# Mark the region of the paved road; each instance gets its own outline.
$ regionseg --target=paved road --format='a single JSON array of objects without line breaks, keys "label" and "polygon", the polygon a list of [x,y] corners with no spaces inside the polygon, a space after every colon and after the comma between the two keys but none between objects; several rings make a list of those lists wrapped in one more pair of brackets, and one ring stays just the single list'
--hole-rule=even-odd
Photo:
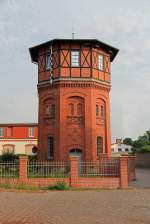
[{"label": "paved road", "polygon": [[130,182],[130,186],[132,187],[141,188],[150,188],[150,169],[146,169],[138,168],[136,170],[136,181],[134,181]]},{"label": "paved road", "polygon": [[111,190],[89,191],[50,192],[41,193],[9,192],[0,192],[0,224],[135,224],[150,224],[150,190],[137,189],[131,190]]}]

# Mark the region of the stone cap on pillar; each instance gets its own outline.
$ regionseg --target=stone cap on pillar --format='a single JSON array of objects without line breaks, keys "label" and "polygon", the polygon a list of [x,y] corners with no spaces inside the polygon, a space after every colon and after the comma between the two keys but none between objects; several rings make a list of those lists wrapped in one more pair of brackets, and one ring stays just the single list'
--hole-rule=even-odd
[{"label": "stone cap on pillar", "polygon": [[78,161],[79,160],[79,156],[75,155],[70,155],[69,158],[71,160],[77,160]]},{"label": "stone cap on pillar", "polygon": [[108,159],[108,154],[107,153],[104,153],[100,154],[100,159]]}]

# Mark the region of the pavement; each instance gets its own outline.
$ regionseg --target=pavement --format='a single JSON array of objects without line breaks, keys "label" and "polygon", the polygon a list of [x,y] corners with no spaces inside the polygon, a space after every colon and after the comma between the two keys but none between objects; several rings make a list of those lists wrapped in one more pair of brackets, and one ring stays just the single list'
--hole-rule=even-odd
[{"label": "pavement", "polygon": [[8,191],[0,191],[0,224],[150,224],[150,188],[148,188],[150,185],[150,170],[137,169],[137,181],[133,182],[134,186],[132,186],[127,190],[102,190],[80,191],[50,191],[34,192],[16,191],[12,192]]},{"label": "pavement", "polygon": [[62,192],[54,191],[41,193],[16,192],[0,192],[0,224],[135,224],[150,224],[150,190],[140,189],[133,190],[110,190],[88,191],[70,191]]},{"label": "pavement", "polygon": [[129,183],[129,186],[137,188],[150,188],[150,169],[137,168],[136,171],[136,181],[133,181]]}]

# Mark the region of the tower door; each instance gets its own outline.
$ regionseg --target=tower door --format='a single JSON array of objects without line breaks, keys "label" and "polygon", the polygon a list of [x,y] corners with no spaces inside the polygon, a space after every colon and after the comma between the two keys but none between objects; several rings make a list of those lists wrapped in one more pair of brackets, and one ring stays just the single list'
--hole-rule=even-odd
[{"label": "tower door", "polygon": [[82,160],[82,150],[81,149],[73,148],[75,149],[71,149],[69,153],[69,156],[73,156],[78,157],[78,161],[81,162]]}]

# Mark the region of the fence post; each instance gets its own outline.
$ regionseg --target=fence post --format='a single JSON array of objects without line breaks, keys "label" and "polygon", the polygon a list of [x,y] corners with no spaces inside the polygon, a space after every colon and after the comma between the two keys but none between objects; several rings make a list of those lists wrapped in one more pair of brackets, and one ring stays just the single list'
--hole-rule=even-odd
[{"label": "fence post", "polygon": [[122,155],[120,158],[120,187],[123,188],[128,188],[128,155]]},{"label": "fence post", "polygon": [[78,157],[72,156],[70,156],[70,186],[73,187],[77,187],[78,181]]},{"label": "fence post", "polygon": [[128,169],[129,175],[128,173],[129,177],[129,181],[135,181],[136,179],[135,165],[136,161],[134,160],[136,160],[136,156],[132,156],[134,155],[130,156],[129,155],[128,165]]},{"label": "fence post", "polygon": [[109,154],[103,153],[101,154],[100,155],[100,160],[107,159],[109,158],[108,155]]},{"label": "fence post", "polygon": [[26,156],[20,156],[19,159],[19,179],[21,183],[26,183],[28,177],[27,176],[27,171],[28,157]]}]

